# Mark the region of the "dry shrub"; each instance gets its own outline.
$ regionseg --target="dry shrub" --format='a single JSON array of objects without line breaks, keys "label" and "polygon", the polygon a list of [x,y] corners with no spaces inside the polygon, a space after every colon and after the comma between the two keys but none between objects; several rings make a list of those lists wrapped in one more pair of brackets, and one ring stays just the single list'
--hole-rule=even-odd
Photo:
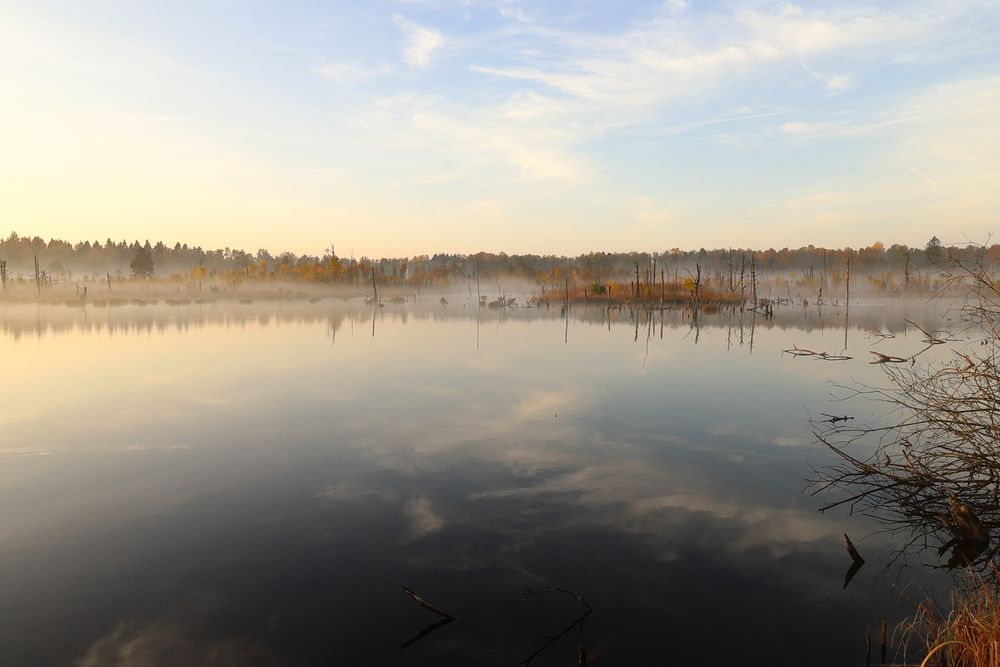
[{"label": "dry shrub", "polygon": [[939,665],[953,667],[1000,667],[1000,608],[996,584],[979,577],[976,584],[965,590],[953,590],[951,610],[945,613],[930,602],[920,604],[915,615],[901,624],[897,630],[901,635],[905,653],[912,652],[922,657],[921,666]]}]

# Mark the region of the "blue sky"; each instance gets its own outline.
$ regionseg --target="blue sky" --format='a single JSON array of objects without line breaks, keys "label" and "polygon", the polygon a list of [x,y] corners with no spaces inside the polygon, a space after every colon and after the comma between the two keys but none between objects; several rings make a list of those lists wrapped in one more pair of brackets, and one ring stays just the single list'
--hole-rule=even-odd
[{"label": "blue sky", "polygon": [[304,2],[95,0],[14,2],[0,1],[0,212],[11,231],[72,239],[149,238],[209,245],[319,253],[333,242],[339,254],[399,255],[448,251],[556,252],[734,246],[867,245],[875,241],[923,244],[933,233],[947,241],[982,240],[997,227],[1000,181],[1000,5],[996,2],[829,3],[440,0]]}]

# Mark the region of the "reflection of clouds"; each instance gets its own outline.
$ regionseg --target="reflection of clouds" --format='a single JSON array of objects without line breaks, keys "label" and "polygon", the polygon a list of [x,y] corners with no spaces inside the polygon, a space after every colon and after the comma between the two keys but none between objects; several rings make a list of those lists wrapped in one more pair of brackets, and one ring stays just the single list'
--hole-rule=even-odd
[{"label": "reflection of clouds", "polygon": [[410,384],[399,382],[394,382],[390,387],[395,390],[413,393],[410,395],[418,395],[452,401],[458,401],[464,398],[465,394],[458,388],[442,384],[420,383],[422,384]]},{"label": "reflection of clouds", "polygon": [[509,460],[525,450],[515,448],[504,453],[513,469],[533,468],[563,471],[528,485],[470,494],[470,501],[545,499],[549,502],[587,509],[576,518],[567,517],[568,521],[611,526],[642,534],[655,542],[677,540],[672,532],[674,525],[695,515],[730,525],[723,532],[730,536],[725,546],[728,551],[744,551],[767,545],[777,550],[782,544],[809,542],[835,537],[841,531],[835,520],[817,515],[813,510],[772,506],[764,499],[753,499],[744,488],[736,498],[736,490],[704,469],[716,458],[693,462],[687,461],[683,449],[672,452],[677,459],[665,460],[644,447],[597,440],[589,445],[548,451],[545,463],[535,450],[528,463]]},{"label": "reflection of clouds", "polygon": [[439,530],[444,524],[444,520],[433,511],[430,501],[425,497],[421,497],[408,502],[405,507],[405,512],[410,522],[410,538],[415,539],[426,536]]},{"label": "reflection of clouds", "polygon": [[522,397],[511,411],[511,417],[518,420],[551,419],[560,412],[566,413],[566,408],[579,405],[581,401],[581,392],[577,387],[557,390],[539,390],[533,391]]},{"label": "reflection of clouds", "polygon": [[[771,445],[782,448],[803,448],[811,447],[814,441],[811,434],[805,427],[807,413],[803,410],[800,422],[793,422],[789,424],[768,423],[762,424],[758,423],[748,424],[744,422],[730,423],[715,423],[708,426],[705,430],[707,434],[717,437],[751,443],[759,443],[765,445]],[[787,429],[784,433],[774,433],[782,428]]]},{"label": "reflection of clouds", "polygon": [[716,520],[730,521],[739,527],[739,531],[728,531],[729,543],[725,545],[726,550],[740,552],[766,546],[772,547],[770,552],[785,551],[785,545],[819,541],[828,538],[833,541],[841,531],[837,522],[816,515],[814,511],[805,511],[792,508],[779,508],[722,497],[710,489],[706,492],[688,491],[644,498],[631,504],[629,512],[642,522],[650,522],[656,525],[663,525],[665,519],[678,511],[688,514],[704,514]]},{"label": "reflection of clouds", "polygon": [[373,484],[367,484],[362,481],[352,480],[327,485],[316,497],[342,503],[381,503],[401,507],[407,523],[403,542],[415,540],[432,534],[440,530],[445,524],[444,519],[435,512],[430,499],[425,496],[413,497],[404,502],[400,498],[408,494],[404,489],[393,490],[381,488]]},{"label": "reflection of clouds", "polygon": [[110,452],[143,452],[160,451],[164,452],[181,451],[188,451],[194,449],[190,444],[166,442],[168,443],[135,443],[122,446],[96,445],[79,445],[75,444],[71,447],[64,446],[60,447],[31,446],[0,448],[0,458],[26,456],[77,455],[87,453]]},{"label": "reflection of clouds", "polygon": [[395,494],[383,489],[357,481],[343,481],[325,486],[316,496],[322,498],[336,501],[359,502],[377,501],[388,502],[395,500]]},{"label": "reflection of clouds", "polygon": [[200,637],[197,630],[163,619],[144,625],[133,621],[121,621],[113,632],[92,644],[77,664],[81,667],[172,667],[182,665],[186,667],[214,667],[222,665],[275,665],[284,664],[252,638],[245,636],[223,637]]},{"label": "reflection of clouds", "polygon": [[800,448],[811,446],[813,442],[803,435],[780,435],[773,438],[773,444],[779,447]]}]

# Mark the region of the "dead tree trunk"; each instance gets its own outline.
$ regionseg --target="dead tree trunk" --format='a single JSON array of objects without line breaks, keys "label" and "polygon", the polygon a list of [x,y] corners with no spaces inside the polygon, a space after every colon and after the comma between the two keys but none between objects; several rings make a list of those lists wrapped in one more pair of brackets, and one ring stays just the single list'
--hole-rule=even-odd
[{"label": "dead tree trunk", "polygon": [[846,293],[847,307],[849,310],[850,294],[850,257],[848,257],[846,264]]}]

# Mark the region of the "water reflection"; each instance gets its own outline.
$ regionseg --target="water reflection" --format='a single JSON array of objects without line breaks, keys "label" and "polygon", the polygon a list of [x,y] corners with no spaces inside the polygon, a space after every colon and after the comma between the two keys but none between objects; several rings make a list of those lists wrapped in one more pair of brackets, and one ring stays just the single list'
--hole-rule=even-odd
[{"label": "water reflection", "polygon": [[[840,342],[845,322],[833,310],[777,309],[772,320],[728,310],[700,314],[591,308],[479,310],[453,301],[446,307],[369,308],[350,304],[221,304],[106,308],[100,316],[69,309],[6,308],[0,327],[8,376],[17,379],[0,389],[0,586],[0,649],[7,664],[518,664],[572,664],[584,652],[592,664],[708,663],[839,664],[858,653],[865,626],[910,610],[873,568],[842,592],[844,518],[818,514],[802,482],[826,454],[812,450],[803,408],[830,406],[826,379],[876,378],[866,359],[843,365],[780,357],[792,345],[827,350]],[[866,349],[869,328],[896,333],[899,353],[922,345],[905,320],[940,322],[945,315],[927,305],[851,308],[851,348]],[[459,619],[408,641],[429,626],[428,612],[399,591],[404,585]],[[873,558],[892,546],[876,535],[860,545]],[[594,612],[562,593],[522,597],[526,589],[574,591]],[[862,414],[870,406],[838,403],[836,410]]]}]

